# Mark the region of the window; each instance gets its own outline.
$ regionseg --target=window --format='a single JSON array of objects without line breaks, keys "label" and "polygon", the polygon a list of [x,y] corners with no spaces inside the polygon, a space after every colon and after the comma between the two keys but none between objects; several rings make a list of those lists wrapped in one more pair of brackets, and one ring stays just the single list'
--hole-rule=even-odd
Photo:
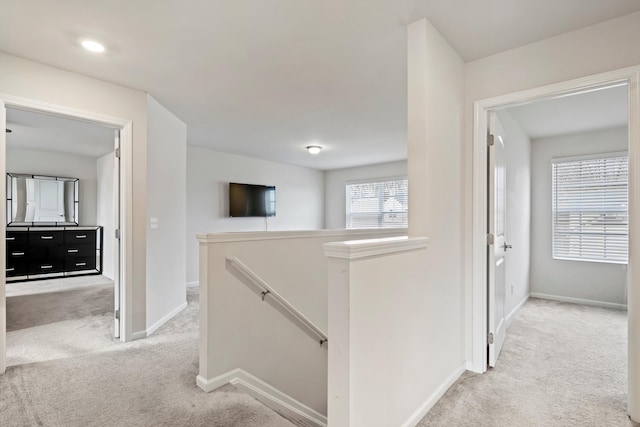
[{"label": "window", "polygon": [[616,263],[628,263],[628,158],[626,153],[613,153],[587,157],[552,160],[553,259],[561,259]]},{"label": "window", "polygon": [[346,229],[366,228],[408,227],[408,179],[383,180],[372,182],[350,183],[346,185]]}]

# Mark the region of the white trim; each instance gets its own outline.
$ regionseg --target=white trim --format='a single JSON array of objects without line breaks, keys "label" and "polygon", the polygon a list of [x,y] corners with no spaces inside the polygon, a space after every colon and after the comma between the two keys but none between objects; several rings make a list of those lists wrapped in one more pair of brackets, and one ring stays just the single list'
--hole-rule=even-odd
[{"label": "white trim", "polygon": [[[629,92],[629,150],[630,168],[629,191],[629,216],[630,254],[629,263],[634,257],[636,265],[640,265],[640,251],[633,251],[631,247],[634,241],[640,241],[640,215],[635,214],[640,208],[640,174],[635,172],[635,168],[640,168],[640,92],[638,85],[640,78],[640,65],[627,68],[504,95],[474,102],[472,186],[472,260],[471,309],[470,318],[472,330],[469,345],[471,345],[471,362],[474,372],[483,373],[487,370],[486,351],[487,313],[486,264],[487,185],[486,144],[487,112],[502,107],[528,103],[542,99],[551,99],[600,88],[610,87],[616,84],[628,84]],[[628,284],[640,283],[640,269],[628,269]],[[634,290],[629,285],[629,304],[634,305]],[[629,316],[630,334],[636,328],[632,324],[633,318]],[[634,363],[630,360],[630,375],[635,372]],[[638,398],[630,393],[630,406],[634,406],[631,400]],[[640,411],[640,406],[628,412]]]},{"label": "white trim", "polygon": [[324,253],[326,257],[352,260],[384,255],[395,253],[427,248],[429,239],[425,237],[410,237],[403,236],[387,238],[362,240],[339,242],[333,242],[324,244]]},{"label": "white trim", "polygon": [[120,316],[120,340],[124,342],[136,339],[132,336],[139,336],[141,332],[134,334],[131,329],[133,322],[133,310],[132,306],[133,296],[133,208],[133,124],[132,120],[115,117],[26,98],[0,93],[0,101],[4,102],[5,106],[25,110],[47,113],[105,125],[111,127],[120,128],[121,164],[121,176],[120,207],[121,211],[120,234],[121,249],[120,254],[121,289]]},{"label": "white trim", "polygon": [[[0,374],[4,374],[6,370],[6,338],[7,334],[6,319],[6,222],[6,133],[3,131],[0,136],[0,151],[3,155],[0,158],[0,175],[3,183],[0,189],[0,199],[3,205],[0,210],[0,299]],[[0,96],[0,123],[0,129],[6,126],[6,113],[5,104]]]},{"label": "white trim", "polygon": [[156,322],[151,326],[146,329],[146,336],[149,336],[164,324],[187,307],[187,302],[185,301],[177,307],[168,313]]},{"label": "white trim", "polygon": [[407,228],[386,228],[382,229],[345,229],[333,230],[329,229],[319,230],[281,231],[251,232],[234,232],[203,234],[196,235],[200,244],[249,241],[302,238],[325,237],[355,237],[365,235],[378,235],[381,237],[389,237],[401,235],[407,235]]},{"label": "white trim", "polygon": [[186,283],[186,287],[198,287],[199,285],[199,281],[191,281]]},{"label": "white trim", "polygon": [[355,184],[372,183],[376,183],[389,181],[400,180],[408,180],[408,175],[400,175],[398,176],[382,177],[366,179],[362,179],[343,181],[346,189],[346,185]]},{"label": "white trim", "polygon": [[120,149],[121,153],[120,162],[120,254],[120,281],[121,285],[120,292],[120,307],[121,341],[125,342],[136,339],[132,336],[133,320],[133,206],[133,123],[129,122],[120,130]]},{"label": "white trim", "polygon": [[527,294],[511,311],[505,318],[507,327],[511,322],[512,322],[515,316],[522,308],[530,298],[531,294]]},{"label": "white trim", "polygon": [[242,391],[255,398],[269,408],[290,418],[300,421],[304,425],[308,425],[318,427],[327,427],[327,418],[323,415],[270,385],[240,368],[238,368],[208,380],[199,375],[196,378],[196,385],[206,392],[210,392],[229,383],[237,387]]},{"label": "white trim", "polygon": [[585,305],[608,308],[620,310],[627,310],[627,304],[621,304],[594,300],[578,298],[569,297],[540,293],[532,293],[529,295],[533,298],[535,298],[563,302],[575,304]]},{"label": "white trim", "polygon": [[135,331],[130,333],[127,341],[132,341],[146,338],[147,337],[147,333],[146,330],[142,330],[140,331]]},{"label": "white trim", "polygon": [[466,371],[466,364],[464,363],[454,371],[434,392],[409,418],[409,419],[402,424],[402,427],[415,427],[424,417],[429,411],[448,390],[460,377]]},{"label": "white trim", "polygon": [[628,151],[618,151],[614,152],[596,153],[591,154],[572,156],[552,158],[549,160],[551,164],[562,163],[566,163],[587,160],[592,160],[608,158],[628,157]]},{"label": "white trim", "polygon": [[5,102],[5,106],[36,112],[46,112],[65,117],[72,117],[76,119],[102,124],[111,127],[115,126],[119,127],[123,127],[131,121],[129,120],[120,118],[68,107],[27,98],[19,97],[7,94],[0,93],[0,98]]}]

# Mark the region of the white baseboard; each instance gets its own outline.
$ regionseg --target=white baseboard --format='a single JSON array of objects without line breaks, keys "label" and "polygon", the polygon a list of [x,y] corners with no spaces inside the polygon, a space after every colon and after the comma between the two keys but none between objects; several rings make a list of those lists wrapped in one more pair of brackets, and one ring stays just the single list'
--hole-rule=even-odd
[{"label": "white baseboard", "polygon": [[316,427],[327,427],[327,417],[312,409],[247,372],[238,368],[216,377],[208,380],[199,375],[197,376],[196,381],[197,385],[207,393],[221,387],[228,383],[232,384],[244,392],[253,397],[268,407],[284,416],[286,418],[293,419],[303,426]]},{"label": "white baseboard", "polygon": [[173,310],[164,316],[152,325],[146,329],[146,335],[149,336],[165,323],[187,307],[187,302],[185,301]]},{"label": "white baseboard", "polygon": [[446,392],[457,380],[465,371],[467,363],[464,363],[454,371],[435,391],[409,418],[409,419],[402,424],[402,427],[415,427],[424,417],[428,412]]},{"label": "white baseboard", "polygon": [[507,316],[505,320],[506,320],[506,325],[508,326],[511,322],[515,316],[520,310],[528,300],[530,298],[530,294],[527,294],[518,304]]},{"label": "white baseboard", "polygon": [[129,340],[127,341],[132,341],[146,338],[147,336],[147,334],[146,330],[141,330],[143,331],[137,331],[132,333]]},{"label": "white baseboard", "polygon": [[467,360],[465,366],[466,370],[472,372],[481,373],[483,372],[476,372],[474,369],[474,365],[472,361],[471,360]]},{"label": "white baseboard", "polygon": [[609,308],[620,310],[627,310],[627,305],[623,304],[613,303],[586,299],[567,297],[548,294],[538,293],[533,293],[533,292],[529,295],[534,298],[544,299],[577,304],[587,305],[600,307]]},{"label": "white baseboard", "polygon": [[198,287],[199,285],[199,281],[191,281],[186,283],[186,287]]}]

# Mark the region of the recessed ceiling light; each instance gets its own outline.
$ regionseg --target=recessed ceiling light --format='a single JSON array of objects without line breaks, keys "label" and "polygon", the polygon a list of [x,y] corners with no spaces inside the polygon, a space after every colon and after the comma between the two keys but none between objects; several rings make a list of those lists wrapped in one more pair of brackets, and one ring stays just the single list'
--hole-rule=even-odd
[{"label": "recessed ceiling light", "polygon": [[91,40],[82,40],[81,44],[85,49],[95,53],[101,53],[105,51],[106,50],[104,45],[98,42]]},{"label": "recessed ceiling light", "polygon": [[317,154],[324,148],[318,145],[310,145],[306,147],[306,148],[310,154],[316,155]]}]

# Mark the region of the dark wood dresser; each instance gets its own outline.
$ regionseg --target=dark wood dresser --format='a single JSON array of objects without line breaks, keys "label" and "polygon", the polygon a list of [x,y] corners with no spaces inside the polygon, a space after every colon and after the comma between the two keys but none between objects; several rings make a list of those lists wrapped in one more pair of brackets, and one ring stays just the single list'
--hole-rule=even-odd
[{"label": "dark wood dresser", "polygon": [[6,234],[6,281],[16,281],[33,280],[65,276],[102,273],[103,235],[103,227],[7,227]]}]

